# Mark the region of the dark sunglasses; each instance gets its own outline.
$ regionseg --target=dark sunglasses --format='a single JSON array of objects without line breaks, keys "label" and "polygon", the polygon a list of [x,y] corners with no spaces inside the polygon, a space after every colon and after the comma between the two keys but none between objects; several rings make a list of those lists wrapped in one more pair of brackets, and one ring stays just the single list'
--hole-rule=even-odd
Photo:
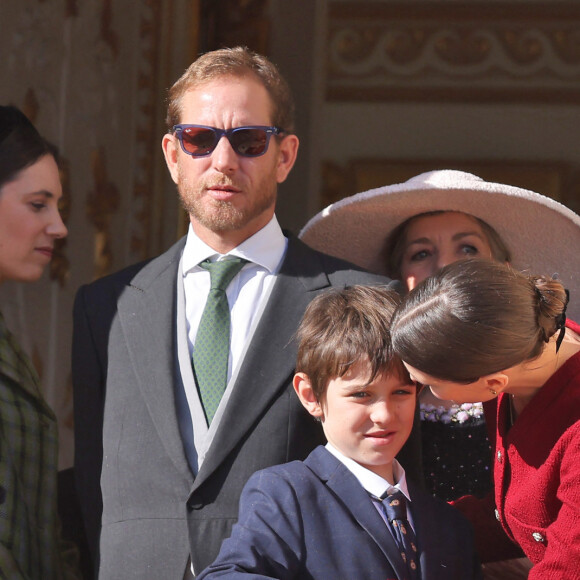
[{"label": "dark sunglasses", "polygon": [[259,157],[267,152],[271,135],[279,135],[285,132],[280,127],[268,126],[250,126],[238,127],[225,130],[208,126],[188,124],[178,124],[173,127],[173,132],[179,140],[182,150],[187,154],[196,157],[202,157],[210,155],[214,150],[223,136],[227,138],[234,151],[240,156],[249,157]]}]

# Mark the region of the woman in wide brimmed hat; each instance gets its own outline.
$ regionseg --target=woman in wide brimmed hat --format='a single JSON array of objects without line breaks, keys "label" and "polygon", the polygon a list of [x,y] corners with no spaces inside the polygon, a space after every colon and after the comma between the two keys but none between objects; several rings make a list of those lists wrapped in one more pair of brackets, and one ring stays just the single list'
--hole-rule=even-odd
[{"label": "woman in wide brimmed hat", "polygon": [[[556,275],[571,292],[570,314],[579,316],[580,262],[580,217],[558,202],[531,191],[503,184],[487,182],[472,174],[451,170],[440,170],[419,175],[404,183],[382,187],[348,197],[324,209],[307,223],[299,236],[313,247],[348,260],[368,269],[402,280],[410,288],[443,266],[456,260],[477,256],[511,263],[515,268]],[[453,405],[435,401],[429,393],[424,393],[421,403],[424,466],[428,487],[438,496],[450,500],[467,493],[483,494],[491,486],[489,450],[481,405]]]},{"label": "woman in wide brimmed hat", "polygon": [[567,207],[550,198],[531,191],[508,185],[490,182],[468,173],[452,170],[438,170],[416,176],[406,182],[377,188],[345,198],[327,207],[311,219],[300,232],[300,237],[312,247],[348,260],[371,271],[387,274],[394,265],[387,260],[386,249],[387,239],[394,229],[415,216],[435,211],[458,212],[478,218],[495,231],[511,255],[511,264],[517,269],[555,275],[570,291],[571,296],[568,311],[573,318],[580,319],[580,217]]}]

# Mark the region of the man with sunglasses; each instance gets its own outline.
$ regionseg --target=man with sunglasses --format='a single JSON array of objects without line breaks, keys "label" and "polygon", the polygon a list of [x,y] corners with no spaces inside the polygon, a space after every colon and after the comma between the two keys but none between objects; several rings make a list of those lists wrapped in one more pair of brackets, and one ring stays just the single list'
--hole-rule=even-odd
[{"label": "man with sunglasses", "polygon": [[[237,518],[240,490],[255,470],[304,457],[324,439],[319,425],[305,413],[292,389],[296,350],[293,335],[308,303],[327,287],[386,282],[384,278],[359,271],[356,267],[310,249],[289,233],[283,233],[275,217],[277,185],[286,179],[295,162],[299,138],[294,134],[293,107],[289,89],[272,62],[245,49],[235,47],[206,54],[193,63],[169,91],[168,130],[162,141],[166,162],[190,221],[188,235],[160,257],[81,288],[76,300],[73,364],[78,489],[93,549],[100,545],[100,577],[178,580],[211,564]],[[213,262],[237,261],[240,267],[227,286],[226,328],[230,338],[223,388],[212,411],[206,403],[199,357],[209,349],[198,344],[210,300]],[[211,361],[210,373],[222,365]],[[213,345],[209,350],[212,357],[219,349]]]}]

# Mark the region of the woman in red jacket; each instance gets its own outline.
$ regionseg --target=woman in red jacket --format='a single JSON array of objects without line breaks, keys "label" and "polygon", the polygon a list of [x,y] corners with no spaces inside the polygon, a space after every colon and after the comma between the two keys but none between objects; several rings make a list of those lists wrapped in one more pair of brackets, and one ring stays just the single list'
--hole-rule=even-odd
[{"label": "woman in red jacket", "polygon": [[[439,398],[464,403],[485,401],[487,423],[493,428],[495,494],[481,500],[471,497],[460,498],[455,503],[473,522],[482,559],[509,557],[518,545],[534,564],[529,579],[580,579],[580,325],[566,320],[567,293],[561,283],[546,276],[527,276],[497,262],[475,259],[449,265],[422,283],[404,298],[393,319],[391,329],[394,350],[403,360],[413,379],[429,388]],[[496,527],[496,517],[503,527],[504,535]]]}]

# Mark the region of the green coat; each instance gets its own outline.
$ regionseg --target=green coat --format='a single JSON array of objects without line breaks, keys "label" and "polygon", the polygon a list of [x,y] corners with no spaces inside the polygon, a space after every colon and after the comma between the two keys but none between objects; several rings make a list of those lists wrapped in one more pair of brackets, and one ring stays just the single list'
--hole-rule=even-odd
[{"label": "green coat", "polygon": [[12,580],[25,579],[49,580],[75,577],[75,573],[64,575],[61,553],[65,547],[59,540],[59,526],[57,512],[57,468],[58,436],[56,418],[40,392],[38,375],[29,360],[6,327],[4,319],[0,312],[0,577]]}]

